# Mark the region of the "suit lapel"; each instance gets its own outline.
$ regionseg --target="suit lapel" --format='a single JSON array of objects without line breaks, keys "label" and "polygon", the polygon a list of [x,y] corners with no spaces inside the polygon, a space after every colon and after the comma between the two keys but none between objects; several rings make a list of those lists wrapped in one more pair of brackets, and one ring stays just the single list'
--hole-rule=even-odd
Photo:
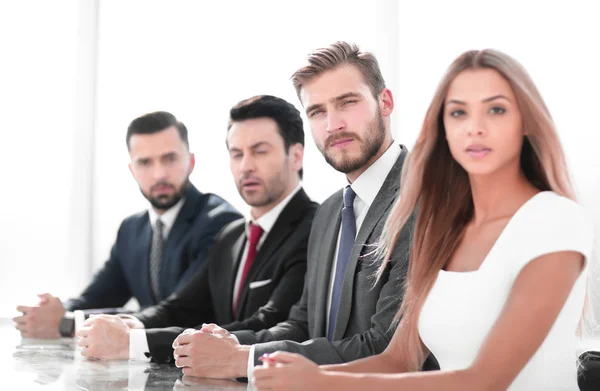
[{"label": "suit lapel", "polygon": [[302,213],[310,200],[302,188],[289,202],[281,212],[258,251],[254,260],[251,265],[247,276],[241,289],[238,306],[238,317],[243,314],[250,282],[254,281],[261,268],[266,264],[266,262],[284,242],[289,235],[293,234],[292,229],[294,223],[302,217]]},{"label": "suit lapel", "polygon": [[342,196],[341,190],[338,194],[338,200],[333,204],[337,206],[330,211],[330,216],[326,221],[335,222],[332,224],[328,224],[320,239],[319,250],[315,253],[320,254],[317,266],[316,281],[316,302],[318,307],[316,313],[315,321],[316,335],[325,337],[327,334],[327,325],[330,285],[333,266],[336,261],[335,256],[341,222]]},{"label": "suit lapel", "polygon": [[190,184],[188,189],[186,192],[186,199],[168,235],[163,254],[163,259],[173,253],[173,252],[189,230],[190,226],[197,214],[196,210],[198,206],[198,200],[201,194],[194,186]]},{"label": "suit lapel", "polygon": [[233,297],[234,287],[238,269],[242,259],[245,245],[246,244],[245,223],[240,228],[240,232],[238,237],[230,249],[230,253],[229,260],[230,264],[227,268],[228,272],[222,274],[226,274],[226,278],[223,282],[226,288],[225,295],[226,298],[224,302],[229,304],[232,318],[233,320]]},{"label": "suit lapel", "polygon": [[139,231],[140,238],[137,242],[137,246],[139,246],[136,252],[140,257],[138,262],[139,264],[139,275],[148,294],[150,299],[154,297],[154,293],[152,291],[150,279],[149,264],[149,257],[152,238],[152,230],[150,225],[148,213],[146,213],[143,219],[143,222],[140,227],[140,233]]},{"label": "suit lapel", "polygon": [[391,207],[397,196],[400,186],[400,178],[402,165],[407,154],[406,148],[402,147],[401,153],[386,178],[372,204],[369,208],[355,240],[345,272],[340,303],[336,320],[334,335],[335,340],[342,339],[345,332],[350,315],[354,293],[354,284],[356,268],[362,254],[368,253],[376,249],[375,245],[379,238],[371,238],[372,234],[378,224],[384,224],[383,218],[387,210]]},{"label": "suit lapel", "polygon": [[163,250],[163,254],[161,266],[161,292],[166,285],[168,285],[168,279],[170,275],[169,270],[165,268],[176,263],[170,263],[170,259],[174,254],[177,247],[181,242],[189,231],[194,219],[197,214],[196,211],[201,194],[193,185],[189,184],[186,193],[186,199],[169,233]]}]

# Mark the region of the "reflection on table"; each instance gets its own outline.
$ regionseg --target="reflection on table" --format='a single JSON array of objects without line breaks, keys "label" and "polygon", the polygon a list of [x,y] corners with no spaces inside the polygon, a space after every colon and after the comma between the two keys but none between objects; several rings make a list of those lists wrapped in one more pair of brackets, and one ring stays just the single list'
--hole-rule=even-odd
[{"label": "reflection on table", "polygon": [[22,339],[10,320],[3,317],[0,321],[0,368],[2,368],[1,389],[43,390],[190,390],[251,390],[252,386],[232,380],[218,380],[183,376],[180,369],[168,364],[144,363],[137,362],[88,360],[76,352],[74,340],[66,338],[55,340]]}]

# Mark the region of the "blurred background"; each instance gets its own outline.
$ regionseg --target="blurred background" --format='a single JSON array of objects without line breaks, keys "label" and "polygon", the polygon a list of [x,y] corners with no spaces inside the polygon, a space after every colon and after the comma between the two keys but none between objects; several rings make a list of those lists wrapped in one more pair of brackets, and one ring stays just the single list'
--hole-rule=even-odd
[{"label": "blurred background", "polygon": [[[35,302],[35,293],[48,291],[63,298],[78,294],[106,259],[122,218],[148,207],[128,169],[129,158],[125,144],[125,130],[132,119],[154,110],[170,111],[189,127],[191,149],[196,155],[196,169],[190,178],[201,191],[219,194],[245,213],[249,212],[238,194],[230,175],[225,140],[228,111],[236,102],[257,94],[277,95],[301,108],[289,78],[312,50],[339,40],[351,41],[375,53],[397,104],[391,123],[396,141],[412,147],[436,85],[451,61],[466,49],[498,48],[517,58],[531,74],[556,121],[580,200],[595,221],[597,241],[600,245],[600,133],[600,70],[598,6],[594,0],[546,1],[507,0],[495,3],[463,0],[449,2],[406,0],[199,1],[185,0],[4,0],[0,1],[0,45],[3,54],[0,69],[1,144],[0,148],[2,224],[0,228],[0,313],[11,315],[17,303]],[[304,186],[310,196],[319,202],[344,185],[344,177],[328,166],[314,145],[307,126]],[[600,318],[600,273],[594,263],[595,312]]]}]

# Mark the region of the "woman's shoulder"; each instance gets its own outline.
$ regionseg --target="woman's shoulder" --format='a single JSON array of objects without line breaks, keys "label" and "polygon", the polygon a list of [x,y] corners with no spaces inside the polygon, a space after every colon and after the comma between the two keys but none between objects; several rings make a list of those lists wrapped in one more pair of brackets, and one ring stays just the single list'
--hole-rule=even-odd
[{"label": "woman's shoulder", "polygon": [[588,257],[593,247],[593,226],[591,218],[587,210],[575,201],[551,191],[545,191],[537,194],[524,204],[519,212],[517,226],[513,233],[513,238],[527,243],[527,247],[534,251],[531,255],[548,251],[573,250],[581,252]]},{"label": "woman's shoulder", "polygon": [[562,196],[555,192],[551,191],[543,191],[532,197],[522,208],[525,216],[522,220],[535,226],[539,226],[543,224],[559,225],[573,227],[580,227],[588,230],[591,226],[591,220],[585,208],[575,201],[569,198]]}]

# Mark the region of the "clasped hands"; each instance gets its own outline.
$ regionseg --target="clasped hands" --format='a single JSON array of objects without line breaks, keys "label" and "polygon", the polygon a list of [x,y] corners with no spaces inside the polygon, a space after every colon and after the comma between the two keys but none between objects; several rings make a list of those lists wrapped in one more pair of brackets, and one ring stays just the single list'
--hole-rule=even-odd
[{"label": "clasped hands", "polygon": [[[250,346],[239,345],[237,338],[224,329],[214,324],[205,324],[200,330],[187,329],[176,338],[172,345],[176,366],[182,369],[183,375],[190,376],[212,378],[229,378],[246,377]],[[282,352],[262,356],[263,366],[255,366],[253,376],[254,387],[259,390],[270,390],[317,389],[323,386],[324,372],[315,363],[298,354]],[[91,315],[77,334],[78,340],[77,345],[82,348],[82,355],[87,358],[106,359],[129,359],[129,333],[132,328],[143,328],[143,324],[135,318],[116,315]]]},{"label": "clasped hands", "polygon": [[129,358],[129,333],[132,328],[144,328],[144,325],[138,320],[132,316],[126,315],[91,315],[84,323],[82,328],[75,334],[78,338],[77,344],[81,349],[82,357],[109,360],[125,360]]},{"label": "clasped hands", "polygon": [[[239,344],[237,338],[224,329],[214,324],[203,325],[200,330],[188,329],[178,336],[173,344],[176,367],[182,368],[183,374],[187,376],[223,378],[245,377],[247,373],[247,366],[250,347]],[[253,376],[254,388],[260,390],[294,390],[317,389],[323,386],[323,371],[316,364],[302,356],[297,354],[282,352],[262,356],[263,366],[255,366]]]}]

